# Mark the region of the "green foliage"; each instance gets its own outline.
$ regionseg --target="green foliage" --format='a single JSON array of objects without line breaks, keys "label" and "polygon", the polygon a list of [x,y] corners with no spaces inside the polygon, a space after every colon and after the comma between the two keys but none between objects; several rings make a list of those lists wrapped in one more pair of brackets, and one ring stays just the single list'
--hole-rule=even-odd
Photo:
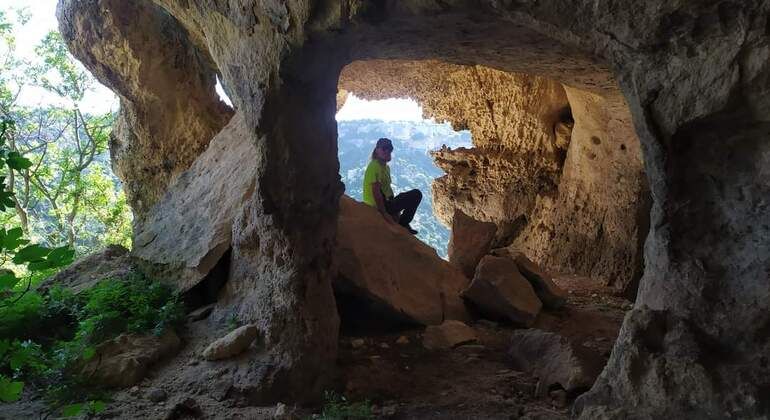
[{"label": "green foliage", "polygon": [[320,417],[315,418],[326,420],[366,419],[374,418],[371,405],[368,400],[357,402],[351,402],[344,396],[332,391],[327,391],[324,395],[324,405]]}]

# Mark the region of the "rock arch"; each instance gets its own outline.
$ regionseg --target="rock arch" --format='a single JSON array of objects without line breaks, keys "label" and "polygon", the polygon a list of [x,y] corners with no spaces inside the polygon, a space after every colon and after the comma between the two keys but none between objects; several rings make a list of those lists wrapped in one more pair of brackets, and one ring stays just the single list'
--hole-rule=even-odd
[{"label": "rock arch", "polygon": [[[343,66],[353,61],[376,59],[437,60],[541,75],[585,91],[607,94],[614,76],[628,104],[641,147],[653,202],[649,235],[645,247],[645,271],[635,309],[628,315],[607,369],[589,394],[580,399],[576,413],[588,417],[695,417],[755,416],[767,413],[767,375],[770,275],[769,183],[770,145],[767,141],[768,39],[768,2],[763,0],[698,2],[634,1],[364,1],[327,0],[318,2],[162,0],[123,3],[106,0],[60,0],[59,17],[73,52],[99,75],[98,67],[114,70],[102,79],[115,90],[135,75],[117,72],[121,50],[92,57],[76,44],[90,31],[98,33],[116,22],[94,18],[134,8],[145,8],[157,19],[172,17],[186,31],[185,45],[221,74],[237,113],[190,168],[173,180],[165,174],[169,186],[138,228],[134,253],[185,288],[193,285],[228,248],[233,247],[231,276],[216,313],[236,313],[265,330],[270,351],[260,360],[237,361],[233,387],[254,401],[286,397],[302,399],[317,394],[329,377],[335,359],[337,322],[330,285],[335,214],[341,189],[337,173],[334,115],[337,81]],[[173,24],[140,42],[147,51],[174,32]],[[148,115],[169,113],[168,102],[138,105]],[[147,91],[163,97],[162,86],[149,86]],[[141,170],[124,176],[142,182]],[[128,25],[126,31],[143,31],[140,25]],[[158,68],[173,68],[177,64],[163,61]],[[220,175],[231,177],[226,189]],[[242,168],[240,159],[255,163]],[[194,113],[203,119],[205,108]]]}]

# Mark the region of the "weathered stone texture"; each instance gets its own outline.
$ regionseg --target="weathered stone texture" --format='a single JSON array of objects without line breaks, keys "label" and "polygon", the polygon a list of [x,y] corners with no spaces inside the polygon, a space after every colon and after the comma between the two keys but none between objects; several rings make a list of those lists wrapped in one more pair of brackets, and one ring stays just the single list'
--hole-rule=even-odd
[{"label": "weathered stone texture", "polygon": [[336,292],[348,295],[365,302],[370,306],[383,308],[383,317],[389,316],[424,325],[437,325],[448,319],[465,320],[469,318],[459,294],[470,282],[459,269],[439,257],[434,249],[419,240],[400,226],[388,224],[375,209],[345,196],[341,200],[335,256],[339,274],[334,283]]},{"label": "weathered stone texture", "polygon": [[123,182],[124,189],[138,222],[163,194],[169,182],[187,168],[205,149],[211,139],[226,124],[232,113],[215,92],[216,70],[206,50],[197,49],[191,42],[185,29],[162,9],[148,1],[127,2],[120,0],[62,0],[57,10],[61,31],[71,50],[100,81],[118,94],[121,105],[110,143],[113,169]]},{"label": "weathered stone texture", "polygon": [[[626,320],[608,366],[595,387],[579,401],[577,415],[586,418],[760,418],[766,415],[770,312],[770,197],[767,93],[770,89],[769,0],[650,0],[436,1],[360,2],[157,0],[164,13],[145,0],[60,0],[61,28],[74,53],[125,98],[119,132],[133,131],[115,149],[116,159],[126,155],[126,180],[134,179],[132,202],[140,212],[159,198],[174,175],[184,170],[227,119],[212,91],[216,69],[242,118],[244,139],[256,148],[253,168],[254,190],[247,198],[217,204],[231,222],[232,267],[213,320],[231,312],[265,332],[266,358],[240,362],[233,388],[252,401],[312,398],[328,387],[336,355],[338,325],[331,285],[339,185],[334,115],[339,72],[348,63],[365,60],[427,60],[465,65],[467,91],[482,133],[525,96],[510,95],[498,85],[525,71],[545,78],[529,77],[531,88],[568,85],[558,102],[570,102],[575,123],[563,165],[547,151],[565,146],[569,125],[558,118],[545,126],[543,141],[531,142],[498,131],[483,148],[520,156],[520,160],[477,157],[476,179],[507,180],[492,169],[506,161],[522,162],[521,184],[536,187],[525,201],[501,205],[499,191],[517,191],[513,182],[489,188],[490,197],[473,197],[505,213],[514,222],[526,209],[526,229],[512,236],[540,262],[548,255],[582,270],[625,278],[633,264],[630,251],[640,244],[645,229],[634,224],[643,206],[626,206],[645,197],[636,147],[626,141],[633,120],[653,201],[637,309]],[[160,255],[179,255],[166,265],[202,267],[174,248],[191,243],[172,239],[181,233],[171,224],[157,232]],[[556,254],[542,246],[543,238],[584,248],[580,253]],[[159,82],[163,89],[141,88],[135,101],[126,80]],[[468,199],[460,195],[457,207],[476,217]],[[198,211],[182,215],[183,226],[194,226]],[[527,161],[542,170],[540,179],[525,171]],[[620,88],[632,118],[617,107]],[[135,107],[157,97],[163,106]],[[512,145],[537,146],[532,156]],[[172,193],[160,199],[173,201],[184,194]],[[659,315],[643,315],[643,304]],[[190,170],[190,177],[211,176]],[[567,222],[575,228],[555,230]],[[129,11],[156,10],[145,15]]]}]

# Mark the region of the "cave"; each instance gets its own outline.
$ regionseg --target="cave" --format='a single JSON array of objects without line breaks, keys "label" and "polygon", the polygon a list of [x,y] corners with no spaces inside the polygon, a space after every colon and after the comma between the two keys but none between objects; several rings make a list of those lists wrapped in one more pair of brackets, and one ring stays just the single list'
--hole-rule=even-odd
[{"label": "cave", "polygon": [[[57,15],[71,51],[105,84],[121,96],[121,110],[110,150],[135,214],[134,257],[182,291],[191,290],[230,251],[229,276],[208,322],[214,330],[230,313],[259,327],[266,347],[258,356],[225,361],[231,376],[227,391],[253,403],[316,400],[334,376],[339,324],[331,283],[335,277],[334,252],[341,188],[338,172],[335,113],[339,87],[364,97],[413,96],[434,116],[472,130],[475,149],[437,152],[436,158],[448,174],[435,182],[437,214],[448,222],[456,208],[497,226],[496,245],[523,248],[540,263],[596,277],[636,302],[626,316],[606,368],[591,389],[574,403],[573,415],[582,418],[711,418],[767,415],[768,306],[770,263],[767,100],[767,2],[624,2],[430,1],[215,2],[191,0],[60,0]],[[218,75],[233,101],[234,111],[218,102],[213,87]]]}]

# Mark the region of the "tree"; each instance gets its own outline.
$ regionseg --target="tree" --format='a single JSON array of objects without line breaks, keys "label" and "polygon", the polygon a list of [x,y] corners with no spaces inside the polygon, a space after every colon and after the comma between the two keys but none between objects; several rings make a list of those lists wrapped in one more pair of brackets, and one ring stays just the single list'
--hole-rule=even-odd
[{"label": "tree", "polygon": [[[12,24],[8,23],[8,13],[0,11],[0,50],[5,52],[0,69],[5,76],[0,76],[0,115],[14,123],[6,133],[7,146],[11,152],[27,156],[31,163],[30,167],[10,170],[6,181],[13,196],[15,216],[24,233],[50,245],[65,243],[76,248],[83,253],[104,245],[106,241],[128,245],[130,241],[130,211],[116,179],[109,168],[107,145],[114,117],[111,111],[96,115],[83,112],[81,103],[96,81],[69,53],[59,33],[49,32],[35,50],[40,60],[34,63],[19,59],[15,53],[15,43]],[[31,107],[20,104],[19,93],[27,86],[40,87],[56,96],[63,105],[54,104],[41,107]]]}]

